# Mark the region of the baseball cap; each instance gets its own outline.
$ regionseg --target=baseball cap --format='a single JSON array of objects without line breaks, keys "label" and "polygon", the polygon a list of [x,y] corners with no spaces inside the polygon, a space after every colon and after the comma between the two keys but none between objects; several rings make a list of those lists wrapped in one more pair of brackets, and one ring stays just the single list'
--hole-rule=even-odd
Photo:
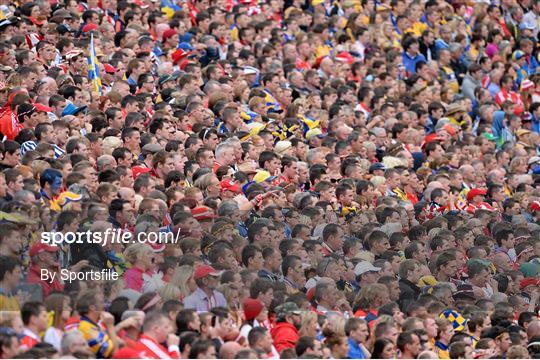
[{"label": "baseball cap", "polygon": [[322,133],[321,129],[317,128],[315,128],[308,131],[307,132],[305,136],[307,140],[309,140],[313,138],[313,137],[324,138],[324,134]]},{"label": "baseball cap", "polygon": [[41,253],[45,252],[49,252],[53,253],[57,252],[59,248],[57,246],[53,246],[45,243],[40,242],[36,244],[35,244],[30,248],[29,253],[30,257],[32,257],[36,256]]},{"label": "baseball cap", "polygon": [[255,175],[253,179],[256,183],[261,183],[266,181],[270,181],[274,180],[277,176],[271,176],[269,172],[265,170],[259,170]]},{"label": "baseball cap", "polygon": [[151,170],[149,168],[138,165],[139,166],[134,166],[132,169],[132,175],[134,179],[135,179],[142,174],[147,173],[149,173]]},{"label": "baseball cap", "polygon": [[214,277],[220,276],[224,272],[222,271],[216,270],[216,269],[209,265],[205,265],[203,264],[196,267],[193,275],[194,279],[201,279],[206,277],[210,275],[211,276],[216,276]]},{"label": "baseball cap", "polygon": [[285,303],[275,308],[275,312],[278,318],[280,317],[282,318],[288,315],[301,315],[301,311],[297,304],[296,304],[292,302],[285,302]]},{"label": "baseball cap", "polygon": [[540,157],[538,156],[533,156],[529,159],[528,164],[529,166],[539,163],[540,163]]},{"label": "baseball cap", "polygon": [[374,171],[379,170],[385,171],[386,169],[385,165],[382,163],[378,162],[373,164],[369,167],[369,172],[371,175]]},{"label": "baseball cap", "polygon": [[481,195],[486,195],[487,191],[484,189],[472,188],[467,194],[467,200],[470,201],[475,197]]},{"label": "baseball cap", "polygon": [[178,47],[179,48],[186,51],[192,51],[196,49],[188,42],[181,42]]},{"label": "baseball cap", "polygon": [[292,147],[292,143],[290,141],[286,141],[286,140],[284,141],[279,141],[276,143],[274,148],[275,152],[281,155],[290,148]]},{"label": "baseball cap", "polygon": [[62,112],[61,116],[72,115],[76,115],[81,112],[85,110],[86,110],[87,106],[86,105],[79,107],[75,106],[73,103],[69,102],[66,106]]},{"label": "baseball cap", "polygon": [[358,276],[368,272],[377,272],[381,270],[381,268],[373,266],[370,262],[366,261],[361,261],[355,266],[354,271],[355,275]]},{"label": "baseball cap", "polygon": [[220,182],[221,191],[230,191],[234,193],[241,193],[242,191],[239,183],[236,182],[230,179],[225,179]]},{"label": "baseball cap", "polygon": [[113,66],[109,64],[105,63],[103,64],[105,72],[109,74],[115,74],[118,70]]},{"label": "baseball cap", "polygon": [[41,112],[51,112],[52,110],[53,109],[48,106],[44,105],[40,103],[34,103],[34,108],[35,106],[36,111]]},{"label": "baseball cap", "polygon": [[255,68],[250,66],[247,66],[243,68],[243,75],[254,75],[259,73],[258,69]]}]

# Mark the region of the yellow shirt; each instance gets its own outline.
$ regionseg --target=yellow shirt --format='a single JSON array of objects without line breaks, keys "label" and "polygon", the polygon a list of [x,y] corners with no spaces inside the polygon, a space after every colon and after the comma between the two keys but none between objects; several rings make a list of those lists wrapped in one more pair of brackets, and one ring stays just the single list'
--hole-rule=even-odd
[{"label": "yellow shirt", "polygon": [[416,37],[420,37],[424,31],[428,29],[427,25],[421,22],[415,22],[411,27],[405,30],[406,33],[411,33],[415,35]]},{"label": "yellow shirt", "polygon": [[20,308],[17,297],[4,293],[3,289],[0,289],[0,311],[20,311]]}]

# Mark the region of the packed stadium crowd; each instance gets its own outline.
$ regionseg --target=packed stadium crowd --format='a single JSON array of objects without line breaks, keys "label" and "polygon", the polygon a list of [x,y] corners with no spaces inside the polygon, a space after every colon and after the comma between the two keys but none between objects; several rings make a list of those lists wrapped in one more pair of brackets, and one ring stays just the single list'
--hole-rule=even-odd
[{"label": "packed stadium crowd", "polygon": [[0,358],[236,358],[409,359],[540,358],[540,0],[23,0],[1,0],[0,15]]}]

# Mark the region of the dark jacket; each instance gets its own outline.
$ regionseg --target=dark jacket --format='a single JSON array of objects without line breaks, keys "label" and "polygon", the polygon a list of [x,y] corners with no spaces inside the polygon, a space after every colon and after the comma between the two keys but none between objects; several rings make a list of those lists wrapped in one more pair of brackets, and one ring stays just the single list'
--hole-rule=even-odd
[{"label": "dark jacket", "polygon": [[405,312],[410,304],[418,299],[418,298],[421,293],[421,289],[415,284],[410,281],[402,278],[399,282],[400,294],[398,302],[402,312]]}]

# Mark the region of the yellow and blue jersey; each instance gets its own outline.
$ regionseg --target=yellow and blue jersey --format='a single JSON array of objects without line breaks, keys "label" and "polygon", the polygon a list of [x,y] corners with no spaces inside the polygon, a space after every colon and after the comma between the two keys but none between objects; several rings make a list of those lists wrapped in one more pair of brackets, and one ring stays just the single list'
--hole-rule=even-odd
[{"label": "yellow and blue jersey", "polygon": [[114,350],[114,346],[112,341],[104,328],[97,324],[96,324],[84,316],[81,316],[79,324],[78,329],[82,334],[91,350],[96,356],[96,358],[110,358]]}]

